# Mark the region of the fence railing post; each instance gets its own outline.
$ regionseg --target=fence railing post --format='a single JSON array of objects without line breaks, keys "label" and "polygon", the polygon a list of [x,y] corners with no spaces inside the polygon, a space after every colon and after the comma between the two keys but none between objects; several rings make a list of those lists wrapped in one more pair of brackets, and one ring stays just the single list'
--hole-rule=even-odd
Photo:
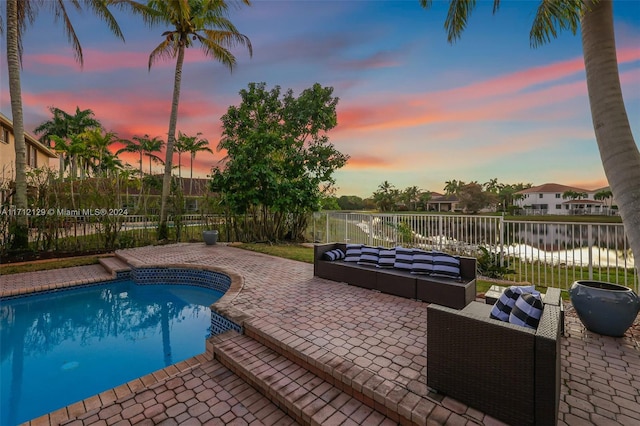
[{"label": "fence railing post", "polygon": [[505,230],[504,217],[504,212],[502,212],[502,214],[498,222],[498,232],[500,252],[499,251],[500,266],[504,268],[504,238],[505,238],[504,234]]},{"label": "fence railing post", "polygon": [[329,236],[330,229],[329,222],[330,224],[329,218],[330,220],[330,214],[331,213],[327,212],[326,217],[326,243],[329,243],[330,241],[330,234]]},{"label": "fence railing post", "polygon": [[588,275],[590,280],[593,280],[593,252],[592,248],[593,242],[593,231],[592,224],[588,224],[587,227],[587,234],[588,256]]},{"label": "fence railing post", "polygon": [[369,234],[368,232],[369,238],[369,245],[372,246],[373,246],[373,214],[369,214],[369,221],[368,228]]}]

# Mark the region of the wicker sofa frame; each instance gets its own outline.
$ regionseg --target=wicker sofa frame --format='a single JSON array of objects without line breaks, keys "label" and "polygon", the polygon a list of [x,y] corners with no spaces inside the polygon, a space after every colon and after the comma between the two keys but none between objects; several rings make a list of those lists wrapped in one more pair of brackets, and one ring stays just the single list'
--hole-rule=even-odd
[{"label": "wicker sofa frame", "polygon": [[322,256],[326,251],[338,248],[346,251],[346,244],[342,243],[315,244],[314,251],[314,276],[340,282],[345,282],[351,285],[357,286],[407,298],[416,299],[430,303],[435,303],[457,309],[461,309],[476,298],[476,258],[460,257],[461,280],[423,275],[416,275],[409,272],[395,269],[382,269],[371,266],[359,265],[355,262],[333,261],[323,260]]},{"label": "wicker sofa frame", "polygon": [[429,305],[427,309],[427,386],[438,392],[449,396],[509,424],[518,425],[556,425],[560,393],[560,341],[562,324],[560,289],[549,288],[543,300],[543,314],[536,330],[488,318],[492,306],[475,301],[459,311],[436,305]]}]

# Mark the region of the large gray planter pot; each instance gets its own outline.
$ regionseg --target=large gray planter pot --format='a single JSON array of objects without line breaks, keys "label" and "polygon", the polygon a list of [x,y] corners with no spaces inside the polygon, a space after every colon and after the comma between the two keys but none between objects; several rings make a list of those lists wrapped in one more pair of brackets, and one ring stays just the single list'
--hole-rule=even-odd
[{"label": "large gray planter pot", "polygon": [[574,282],[569,292],[571,301],[581,321],[587,329],[599,334],[616,337],[621,337],[633,323],[640,311],[640,299],[634,291],[627,287],[611,283],[585,280]]},{"label": "large gray planter pot", "polygon": [[216,230],[206,230],[204,231],[203,232],[203,239],[206,245],[212,245],[216,244],[218,237],[218,231]]}]

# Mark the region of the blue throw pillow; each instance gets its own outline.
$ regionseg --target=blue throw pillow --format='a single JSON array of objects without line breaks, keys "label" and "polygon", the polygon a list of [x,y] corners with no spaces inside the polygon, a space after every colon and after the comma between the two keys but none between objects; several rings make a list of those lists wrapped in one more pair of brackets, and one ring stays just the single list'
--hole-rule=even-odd
[{"label": "blue throw pillow", "polygon": [[378,262],[379,254],[379,248],[377,247],[363,246],[361,249],[361,254],[357,264],[364,265],[373,266],[377,266]]},{"label": "blue throw pillow", "polygon": [[445,253],[437,252],[433,252],[432,258],[433,260],[433,270],[432,275],[439,276],[456,279],[460,279],[460,261],[459,257],[450,255]]},{"label": "blue throw pillow", "polygon": [[396,247],[396,253],[395,257],[394,268],[402,270],[406,270],[410,271],[412,267],[413,257],[413,249],[410,248]]},{"label": "blue throw pillow", "polygon": [[343,259],[345,258],[345,253],[340,249],[335,249],[325,252],[322,256],[324,260],[333,261]]},{"label": "blue throw pillow", "polygon": [[411,273],[414,274],[432,274],[434,270],[433,253],[421,250],[413,250],[413,259]]},{"label": "blue throw pillow", "polygon": [[535,329],[537,328],[543,311],[543,303],[540,295],[538,294],[525,293],[518,298],[509,316],[509,323]]},{"label": "blue throw pillow", "polygon": [[346,255],[344,261],[347,262],[358,262],[360,258],[361,254],[362,244],[347,244],[346,247]]},{"label": "blue throw pillow", "polygon": [[378,261],[377,268],[389,269],[394,267],[396,251],[395,248],[380,248]]}]

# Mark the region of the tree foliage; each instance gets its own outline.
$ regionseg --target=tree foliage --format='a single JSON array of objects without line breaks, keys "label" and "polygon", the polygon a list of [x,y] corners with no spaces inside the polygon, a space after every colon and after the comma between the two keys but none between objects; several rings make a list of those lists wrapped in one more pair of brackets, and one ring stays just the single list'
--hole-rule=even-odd
[{"label": "tree foliage", "polygon": [[473,182],[462,186],[458,189],[457,194],[459,201],[459,206],[465,211],[469,213],[476,213],[482,209],[495,204],[497,200],[497,196],[493,193],[487,191],[483,191],[483,186],[475,182]]},{"label": "tree foliage", "polygon": [[364,201],[361,197],[353,195],[345,195],[338,198],[337,202],[341,210],[363,210],[365,207]]},{"label": "tree foliage", "polygon": [[386,212],[393,211],[400,198],[400,191],[392,184],[385,180],[384,182],[379,185],[377,190],[373,194],[373,199],[379,211]]},{"label": "tree foliage", "polygon": [[236,231],[246,240],[281,240],[288,236],[295,239],[300,238],[306,224],[306,214],[319,209],[322,196],[331,192],[334,184],[333,172],[346,164],[348,156],[341,153],[329,142],[327,132],[337,125],[336,106],[339,98],[332,96],[333,88],[316,84],[295,97],[291,88],[282,95],[279,85],[268,91],[265,83],[249,83],[248,88],[240,91],[241,105],[229,107],[227,113],[222,117],[223,133],[218,149],[227,151],[224,168],[216,167],[212,170],[212,189],[221,193],[223,203],[235,220]]}]

